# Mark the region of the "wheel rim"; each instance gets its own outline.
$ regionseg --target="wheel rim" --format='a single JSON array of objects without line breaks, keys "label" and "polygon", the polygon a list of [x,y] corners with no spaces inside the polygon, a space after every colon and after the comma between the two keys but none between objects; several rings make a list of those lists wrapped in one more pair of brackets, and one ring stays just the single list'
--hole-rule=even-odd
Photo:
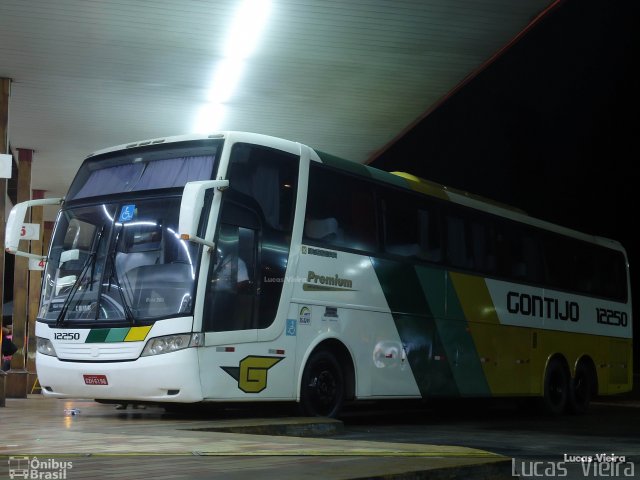
[{"label": "wheel rim", "polygon": [[551,375],[549,389],[549,398],[551,402],[554,406],[559,406],[563,405],[566,397],[566,388],[565,386],[564,377],[560,371],[556,371]]},{"label": "wheel rim", "polygon": [[587,374],[580,368],[576,371],[576,375],[574,381],[574,393],[575,403],[579,406],[583,406],[588,403],[589,399],[590,389],[589,379]]},{"label": "wheel rim", "polygon": [[335,374],[329,366],[320,366],[312,373],[308,387],[309,399],[315,411],[321,415],[328,415],[333,411],[337,403],[339,395],[339,388],[337,379]]}]

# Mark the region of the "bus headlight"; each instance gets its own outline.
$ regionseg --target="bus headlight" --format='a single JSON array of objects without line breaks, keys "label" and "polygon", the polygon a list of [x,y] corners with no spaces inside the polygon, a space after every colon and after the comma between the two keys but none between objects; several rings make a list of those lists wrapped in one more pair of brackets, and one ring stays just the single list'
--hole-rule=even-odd
[{"label": "bus headlight", "polygon": [[147,343],[141,355],[142,356],[148,356],[169,353],[190,347],[198,347],[203,345],[204,335],[201,333],[195,333],[191,334],[187,334],[169,335],[150,339]]},{"label": "bus headlight", "polygon": [[57,357],[55,350],[51,341],[45,338],[37,337],[36,342],[37,352],[45,355]]}]

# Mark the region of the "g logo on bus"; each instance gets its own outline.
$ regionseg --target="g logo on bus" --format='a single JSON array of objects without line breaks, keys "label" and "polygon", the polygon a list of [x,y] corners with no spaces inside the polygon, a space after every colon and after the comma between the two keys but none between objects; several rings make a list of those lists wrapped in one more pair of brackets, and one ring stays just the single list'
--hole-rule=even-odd
[{"label": "g logo on bus", "polygon": [[264,390],[267,386],[267,374],[268,370],[282,360],[285,357],[252,356],[248,356],[239,362],[239,367],[220,367],[233,378],[238,381],[238,385],[239,389],[246,393],[258,393]]}]

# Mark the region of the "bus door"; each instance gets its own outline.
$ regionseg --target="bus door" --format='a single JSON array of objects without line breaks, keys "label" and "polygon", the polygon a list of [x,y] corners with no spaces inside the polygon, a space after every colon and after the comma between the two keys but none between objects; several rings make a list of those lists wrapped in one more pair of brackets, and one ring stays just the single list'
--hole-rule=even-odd
[{"label": "bus door", "polygon": [[203,315],[203,331],[208,332],[224,333],[245,332],[239,335],[227,335],[226,340],[238,342],[257,341],[257,314],[256,307],[257,299],[256,278],[258,241],[260,230],[260,225],[257,215],[249,209],[225,198],[223,202],[220,221],[215,241],[216,248],[212,253],[205,292],[205,301]]},{"label": "bus door", "polygon": [[204,294],[202,323],[206,348],[199,349],[201,382],[204,398],[219,399],[244,397],[248,395],[274,398],[289,398],[292,394],[292,383],[295,354],[295,337],[275,334],[273,340],[259,338],[260,334],[268,329],[284,332],[285,318],[277,318],[290,248],[298,171],[299,156],[267,147],[240,143],[233,145],[227,175],[230,183],[222,198],[219,221],[214,239],[215,248],[210,259],[206,284],[200,294]]}]

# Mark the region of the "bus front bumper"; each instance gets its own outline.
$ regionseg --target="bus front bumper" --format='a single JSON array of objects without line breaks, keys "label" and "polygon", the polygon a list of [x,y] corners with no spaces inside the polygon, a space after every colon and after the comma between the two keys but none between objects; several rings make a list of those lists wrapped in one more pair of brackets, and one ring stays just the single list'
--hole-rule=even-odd
[{"label": "bus front bumper", "polygon": [[194,347],[178,351],[154,356],[142,357],[131,361],[109,362],[94,362],[62,361],[57,358],[37,353],[36,366],[39,382],[44,396],[60,398],[86,398],[110,400],[123,400],[153,402],[182,402],[186,403],[197,402],[203,400],[200,382],[197,351]]}]

